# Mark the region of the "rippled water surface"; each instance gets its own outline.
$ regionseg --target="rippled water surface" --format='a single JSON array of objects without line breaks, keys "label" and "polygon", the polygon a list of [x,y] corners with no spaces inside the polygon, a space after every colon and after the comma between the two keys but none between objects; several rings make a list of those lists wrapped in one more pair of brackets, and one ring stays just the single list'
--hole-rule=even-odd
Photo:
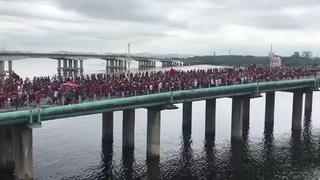
[{"label": "rippled water surface", "polygon": [[[244,131],[245,140],[241,142],[231,142],[231,98],[217,99],[216,122],[216,136],[213,142],[211,138],[206,141],[204,135],[205,101],[193,102],[192,123],[192,134],[182,134],[182,105],[178,103],[179,110],[161,111],[161,144],[160,161],[146,162],[146,139],[147,111],[143,109],[136,109],[135,140],[135,147],[134,152],[122,152],[122,112],[115,112],[114,119],[114,145],[103,143],[101,139],[101,114],[43,122],[42,128],[34,129],[34,170],[35,178],[40,180],[59,179],[153,179],[159,177],[163,179],[306,179],[315,179],[320,177],[320,110],[320,94],[315,91],[312,117],[303,121],[301,132],[291,133],[292,93],[276,92],[275,122],[273,131],[264,127],[264,97],[251,100],[250,119],[250,125],[248,131]],[[18,74],[25,76],[38,75],[51,75],[56,73],[56,61],[43,60],[33,65],[29,64],[34,60],[25,60],[20,62],[14,62],[14,68]],[[89,73],[103,71],[104,61],[93,60],[85,62],[85,71]]]}]

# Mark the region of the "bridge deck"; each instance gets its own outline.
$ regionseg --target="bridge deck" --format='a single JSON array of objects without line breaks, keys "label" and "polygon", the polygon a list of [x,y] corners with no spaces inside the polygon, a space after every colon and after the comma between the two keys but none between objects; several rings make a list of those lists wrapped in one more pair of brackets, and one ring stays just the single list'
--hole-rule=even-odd
[{"label": "bridge deck", "polygon": [[25,110],[19,110],[11,112],[4,112],[0,113],[0,125],[30,123],[56,119],[101,113],[102,112],[114,111],[137,108],[145,108],[169,104],[181,103],[187,101],[196,101],[210,99],[246,95],[255,95],[260,93],[276,91],[292,91],[298,89],[303,89],[318,88],[319,82],[319,78],[310,78],[304,79],[287,80],[244,84],[216,87],[199,89],[187,90],[168,92],[146,95],[104,100],[100,100],[91,102],[86,102],[79,104],[41,108],[36,108]]}]

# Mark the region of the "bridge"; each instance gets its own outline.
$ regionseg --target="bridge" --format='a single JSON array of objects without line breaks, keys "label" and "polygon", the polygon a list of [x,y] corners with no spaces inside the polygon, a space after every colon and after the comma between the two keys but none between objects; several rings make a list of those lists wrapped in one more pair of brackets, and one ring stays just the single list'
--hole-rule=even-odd
[{"label": "bridge", "polygon": [[113,113],[116,111],[123,111],[123,148],[127,150],[134,150],[135,109],[140,108],[147,108],[147,160],[159,159],[160,153],[161,111],[166,110],[171,110],[176,108],[174,104],[183,103],[183,116],[182,131],[185,133],[191,133],[192,118],[192,102],[206,100],[205,113],[205,127],[204,134],[205,138],[214,141],[215,133],[215,118],[216,110],[221,107],[216,107],[216,99],[228,97],[232,98],[231,133],[231,137],[232,141],[241,141],[243,137],[243,129],[249,125],[250,113],[250,99],[262,97],[260,93],[266,93],[265,108],[265,127],[273,128],[274,118],[275,91],[283,91],[293,93],[292,116],[292,131],[300,131],[301,127],[303,111],[303,96],[305,93],[305,108],[304,112],[305,116],[311,116],[312,107],[313,91],[317,91],[319,87],[320,78],[311,78],[287,80],[243,84],[188,90],[165,92],[161,93],[137,96],[112,99],[108,99],[63,106],[57,106],[41,108],[34,108],[0,113],[0,169],[14,169],[14,174],[17,179],[31,179],[33,176],[32,133],[32,129],[41,127],[41,122],[56,119],[102,113],[102,139],[107,142],[113,142]]},{"label": "bridge", "polygon": [[[6,73],[7,74],[13,71],[12,61],[24,59],[29,58],[45,58],[54,59],[58,61],[57,66],[57,72],[59,77],[63,75],[63,76],[83,74],[84,69],[83,65],[83,61],[89,59],[100,59],[106,61],[106,73],[114,73],[123,72],[131,68],[130,65],[132,61],[138,61],[138,69],[148,69],[156,67],[156,62],[160,62],[162,67],[174,66],[183,64],[175,58],[152,57],[142,56],[130,56],[123,54],[102,54],[80,53],[44,53],[22,52],[0,52],[0,77],[4,77]],[[5,62],[8,62],[7,69],[5,66]]]}]

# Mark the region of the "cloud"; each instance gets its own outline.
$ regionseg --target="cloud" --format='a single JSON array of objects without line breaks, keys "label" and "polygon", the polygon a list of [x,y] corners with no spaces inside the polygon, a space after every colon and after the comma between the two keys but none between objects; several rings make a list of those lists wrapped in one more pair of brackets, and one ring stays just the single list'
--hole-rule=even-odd
[{"label": "cloud", "polygon": [[184,53],[205,54],[209,52],[226,53],[230,48],[239,53],[249,53],[263,55],[267,53],[268,47],[272,43],[277,47],[282,47],[282,52],[287,54],[295,48],[309,48],[320,53],[319,45],[314,37],[320,37],[320,26],[317,22],[320,17],[320,0],[285,0],[277,1],[261,0],[257,1],[241,0],[122,0],[0,0],[0,48],[3,41],[12,49],[24,49],[30,42],[37,46],[37,50],[45,51],[52,48],[71,48],[82,50],[88,47],[94,51],[106,51],[110,52],[125,51],[127,42],[132,42],[133,51],[140,52]]},{"label": "cloud", "polygon": [[[159,11],[159,7],[156,6],[163,3],[156,3],[157,1],[152,2],[147,0],[94,0],[58,0],[53,1],[58,7],[67,11],[74,11],[80,14],[84,15],[88,17],[102,19],[120,21],[137,22],[144,23],[157,24],[157,23],[170,25],[173,26],[181,26],[181,24],[177,22],[169,20],[163,11]],[[155,3],[154,6],[150,6],[150,4]],[[181,0],[175,0],[178,2]],[[169,3],[169,1],[166,2]]]}]

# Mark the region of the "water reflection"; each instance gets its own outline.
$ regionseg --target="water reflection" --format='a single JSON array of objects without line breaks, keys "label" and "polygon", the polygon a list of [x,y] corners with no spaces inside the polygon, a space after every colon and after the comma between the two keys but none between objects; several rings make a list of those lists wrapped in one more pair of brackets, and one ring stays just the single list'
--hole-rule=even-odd
[{"label": "water reflection", "polygon": [[113,174],[113,143],[109,141],[106,141],[102,140],[102,151],[101,155],[102,165],[101,172],[102,170],[102,176],[106,178],[107,179],[112,179],[114,177]]},{"label": "water reflection", "polygon": [[231,172],[230,174],[232,179],[238,179],[243,178],[243,173],[244,171],[242,170],[243,166],[243,160],[245,159],[244,154],[245,153],[244,148],[245,144],[244,141],[236,140],[232,140],[231,143],[231,151],[230,156],[231,168]]},{"label": "water reflection", "polygon": [[135,160],[134,159],[134,152],[131,147],[130,149],[123,149],[122,155],[122,159],[124,175],[124,179],[129,180],[133,179],[134,175],[134,171],[133,166]]},{"label": "water reflection", "polygon": [[316,158],[316,157],[315,153],[312,152],[316,151],[316,149],[315,144],[312,139],[312,122],[310,117],[306,117],[304,121],[303,128],[304,126],[303,133],[303,142],[305,149],[306,147],[305,153],[305,157],[303,157],[309,160],[312,160]]},{"label": "water reflection", "polygon": [[214,145],[215,145],[214,137],[207,137],[206,135],[204,145],[205,164],[205,175],[206,179],[211,179],[216,178],[217,172],[217,168],[215,165],[215,160],[216,162],[215,155],[215,149]]},{"label": "water reflection", "polygon": [[266,179],[272,179],[275,171],[275,162],[276,160],[274,154],[274,143],[273,128],[273,124],[266,124],[264,134],[263,154],[263,167]]},{"label": "water reflection", "polygon": [[301,131],[292,131],[292,134],[290,142],[291,147],[290,151],[291,155],[291,161],[292,165],[296,165],[299,164],[301,157],[302,150],[301,141]]},{"label": "water reflection", "polygon": [[158,158],[154,158],[152,159],[148,159],[146,163],[147,165],[147,179],[150,180],[157,180],[162,179],[160,173],[160,159]]},{"label": "water reflection", "polygon": [[193,175],[192,166],[193,168],[193,151],[191,145],[192,144],[191,133],[183,132],[181,141],[182,141],[180,153],[181,168],[179,174],[181,174],[180,178],[191,178]]}]

